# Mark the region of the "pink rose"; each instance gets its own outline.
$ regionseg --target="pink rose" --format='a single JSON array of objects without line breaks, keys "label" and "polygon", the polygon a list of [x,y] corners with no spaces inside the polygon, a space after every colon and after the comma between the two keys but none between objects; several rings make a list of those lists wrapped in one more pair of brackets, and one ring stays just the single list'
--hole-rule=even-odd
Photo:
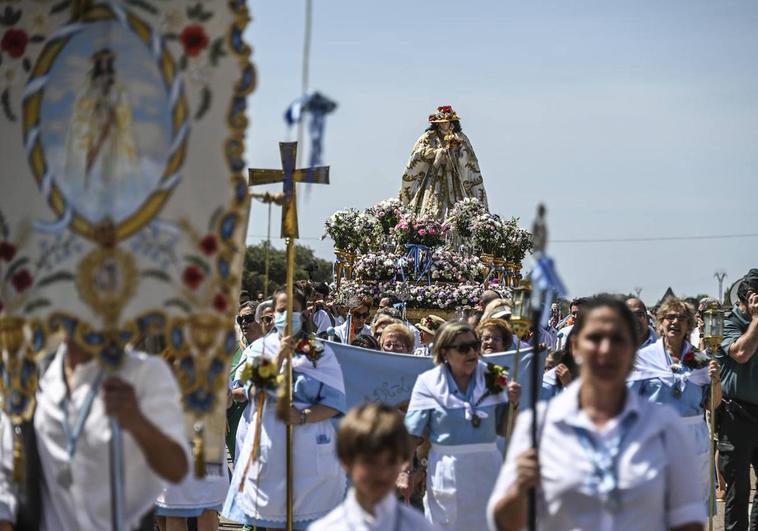
[{"label": "pink rose", "polygon": [[424,229],[420,229],[418,232],[419,235],[421,236],[425,236],[427,233],[428,232]]}]

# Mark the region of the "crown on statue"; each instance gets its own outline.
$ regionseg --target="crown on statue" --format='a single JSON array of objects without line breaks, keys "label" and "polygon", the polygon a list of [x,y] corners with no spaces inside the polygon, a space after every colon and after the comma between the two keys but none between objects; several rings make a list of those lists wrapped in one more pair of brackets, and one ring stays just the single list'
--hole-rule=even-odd
[{"label": "crown on statue", "polygon": [[459,117],[453,109],[452,106],[446,105],[437,107],[437,111],[434,113],[429,115],[429,122],[434,123],[444,122],[459,121],[460,119]]}]

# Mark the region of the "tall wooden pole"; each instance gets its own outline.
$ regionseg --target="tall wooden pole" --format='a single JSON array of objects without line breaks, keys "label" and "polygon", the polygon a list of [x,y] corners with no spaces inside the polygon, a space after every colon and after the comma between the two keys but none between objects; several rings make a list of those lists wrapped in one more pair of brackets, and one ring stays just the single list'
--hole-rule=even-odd
[{"label": "tall wooden pole", "polygon": [[[293,510],[294,502],[294,453],[293,449],[294,437],[293,425],[286,423],[286,459],[287,481],[286,497],[287,509],[287,530],[292,531],[294,518]],[[287,270],[286,284],[287,292],[287,309],[286,336],[291,336],[293,331],[292,322],[294,307],[294,275],[296,252],[294,238],[288,236],[286,240]],[[287,355],[286,382],[287,402],[292,408],[293,394],[292,350]]]}]

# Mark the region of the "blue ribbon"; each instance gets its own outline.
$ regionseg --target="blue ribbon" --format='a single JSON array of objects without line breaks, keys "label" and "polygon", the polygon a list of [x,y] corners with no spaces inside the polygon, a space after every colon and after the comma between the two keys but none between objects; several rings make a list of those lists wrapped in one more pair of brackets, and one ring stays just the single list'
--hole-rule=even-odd
[{"label": "blue ribbon", "polygon": [[312,168],[321,165],[322,144],[326,115],[334,111],[338,104],[319,93],[314,91],[306,94],[292,103],[285,111],[284,118],[286,123],[290,127],[300,122],[306,113],[310,115],[310,121],[308,127],[311,140],[310,159],[309,167]]},{"label": "blue ribbon", "polygon": [[424,276],[426,276],[429,284],[431,284],[431,268],[433,264],[432,254],[430,251],[428,246],[420,244],[406,244],[405,246],[408,250],[406,257],[413,262],[413,278],[417,281]]}]

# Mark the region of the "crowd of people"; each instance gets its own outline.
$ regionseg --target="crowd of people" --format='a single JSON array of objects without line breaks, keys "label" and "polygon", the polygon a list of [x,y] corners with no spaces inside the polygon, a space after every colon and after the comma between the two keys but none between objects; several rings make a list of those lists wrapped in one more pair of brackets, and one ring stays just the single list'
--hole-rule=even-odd
[{"label": "crowd of people", "polygon": [[[547,352],[536,420],[528,408],[518,413],[522,389],[504,370],[486,362],[486,355],[512,350],[530,337],[519,337],[511,326],[511,301],[488,289],[477,304],[448,321],[430,314],[415,325],[405,320],[400,301],[360,299],[347,306],[331,302],[328,285],[299,281],[293,296],[292,330],[286,336],[287,292],[279,288],[269,300],[242,299],[236,321],[240,335],[229,376],[226,443],[231,465],[228,474],[193,477],[177,383],[161,358],[130,350],[120,377],[108,377],[72,337],[65,341],[41,377],[34,420],[25,433],[27,482],[21,493],[11,487],[12,427],[3,418],[0,498],[0,529],[105,529],[111,527],[108,476],[109,416],[118,419],[124,431],[126,528],[216,531],[220,516],[258,530],[286,527],[286,425],[294,432],[294,529],[437,530],[522,529],[527,525],[529,491],[536,491],[536,515],[541,529],[703,529],[711,498],[725,500],[724,523],[727,530],[758,529],[758,508],[750,513],[750,466],[758,466],[758,284],[758,269],[743,277],[736,302],[726,316],[723,343],[712,353],[703,338],[703,313],[715,300],[702,300],[697,307],[672,296],[650,311],[639,298],[604,294],[573,300],[564,319],[554,307],[549,323],[537,329],[539,346]],[[348,411],[343,373],[335,353],[326,348],[316,362],[302,353],[310,338],[345,343],[365,349],[431,358],[433,368],[417,376],[409,401],[399,404],[366,403]],[[280,372],[292,357],[293,399],[289,412],[277,415],[277,392],[258,388],[242,376],[246,363],[263,355],[273,361]],[[712,405],[717,411],[716,433],[709,432],[708,413]],[[718,437],[718,459],[711,462],[710,443]],[[535,421],[538,445],[533,448],[531,432]],[[718,473],[715,492],[711,491],[712,475]]]}]

